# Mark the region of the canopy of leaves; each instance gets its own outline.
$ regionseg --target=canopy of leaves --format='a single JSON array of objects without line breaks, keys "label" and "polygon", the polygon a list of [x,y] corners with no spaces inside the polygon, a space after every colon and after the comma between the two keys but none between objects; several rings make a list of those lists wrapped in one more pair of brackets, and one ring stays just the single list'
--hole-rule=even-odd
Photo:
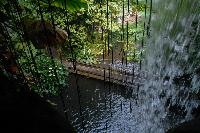
[{"label": "canopy of leaves", "polygon": [[63,9],[66,9],[70,11],[76,11],[82,9],[80,8],[84,8],[87,9],[88,7],[87,2],[84,0],[40,0],[47,5],[51,4],[50,5],[52,6]]}]

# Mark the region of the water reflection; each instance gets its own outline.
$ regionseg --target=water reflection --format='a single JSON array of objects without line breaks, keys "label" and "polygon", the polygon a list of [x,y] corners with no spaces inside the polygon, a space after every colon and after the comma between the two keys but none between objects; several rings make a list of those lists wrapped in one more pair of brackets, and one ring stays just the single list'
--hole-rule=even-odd
[{"label": "water reflection", "polygon": [[[69,88],[67,91],[68,98],[67,96],[66,98],[68,109],[69,118],[77,131],[81,133],[84,132],[95,133],[100,132],[119,133],[136,133],[140,132],[141,133],[152,132],[151,129],[146,128],[154,122],[149,120],[146,114],[151,111],[145,110],[141,102],[137,101],[137,94],[138,88],[134,87],[130,88],[119,85],[114,84],[104,83],[104,81],[97,80],[78,75],[77,80],[80,97],[80,107],[79,104],[77,90],[76,79],[75,75],[71,73],[70,78],[70,83]],[[169,118],[175,117],[171,113],[171,117],[167,117],[164,125],[169,126],[168,122],[172,124],[176,123],[179,117],[177,115],[175,123]],[[158,127],[156,132],[164,132],[164,127]]]},{"label": "water reflection", "polygon": [[[76,78],[73,73],[70,77],[70,83],[68,91],[67,90],[68,96],[66,99],[69,109],[68,111],[70,115],[70,119],[78,132],[83,132],[83,127],[85,132],[110,132],[119,131],[130,130],[134,123],[135,122],[131,123],[130,120],[133,119],[132,111],[133,111],[136,105],[135,99],[136,95],[134,95],[133,88],[125,87],[120,85],[105,83],[101,81],[81,76],[77,76],[77,81],[78,85],[76,85]],[[77,87],[79,88],[81,110],[79,110],[79,104],[78,100]],[[82,117],[79,115],[82,114]]]}]

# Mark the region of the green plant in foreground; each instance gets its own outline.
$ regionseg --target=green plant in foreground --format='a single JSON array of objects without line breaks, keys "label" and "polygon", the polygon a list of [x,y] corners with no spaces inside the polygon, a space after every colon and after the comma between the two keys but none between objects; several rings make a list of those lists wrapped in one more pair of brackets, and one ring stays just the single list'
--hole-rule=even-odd
[{"label": "green plant in foreground", "polygon": [[31,62],[30,64],[30,57],[26,55],[21,57],[20,59],[20,63],[24,72],[25,72],[25,76],[27,77],[30,88],[36,92],[41,95],[58,95],[60,91],[62,88],[67,86],[67,82],[68,72],[67,68],[62,65],[59,61],[55,59],[52,62],[52,59],[48,56],[46,54],[42,53],[35,49],[31,49],[34,51],[34,57],[35,63]]}]

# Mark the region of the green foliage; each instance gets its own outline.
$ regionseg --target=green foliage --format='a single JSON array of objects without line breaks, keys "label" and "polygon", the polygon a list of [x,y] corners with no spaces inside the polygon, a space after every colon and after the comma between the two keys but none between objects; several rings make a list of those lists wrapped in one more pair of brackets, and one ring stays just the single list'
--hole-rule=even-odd
[{"label": "green foliage", "polygon": [[[139,5],[134,2],[130,2],[130,11],[128,14],[128,0],[124,0],[124,16],[126,20],[131,13],[137,12],[139,16],[137,25],[136,27],[135,20],[130,21],[128,25],[128,32],[126,27],[128,23],[124,22],[122,25],[123,7],[123,1],[115,0],[109,1],[108,6],[107,5],[107,1],[102,1],[102,2],[94,0],[23,0],[18,0],[20,8],[21,19],[30,21],[39,20],[43,17],[44,21],[55,24],[55,26],[67,31],[69,35],[65,44],[61,46],[63,58],[66,59],[72,58],[84,63],[93,64],[98,62],[98,58],[101,58],[104,50],[108,51],[108,39],[109,41],[109,49],[121,48],[126,52],[128,61],[138,61],[142,58],[141,55],[142,48],[141,47],[141,40],[145,41],[143,33],[144,29],[144,12],[146,4],[144,0],[139,0]],[[0,4],[1,11],[6,12],[11,16],[9,23],[13,28],[11,28],[12,39],[18,43],[16,47],[18,50],[19,55],[18,59],[26,75],[25,75],[29,82],[30,87],[41,95],[46,95],[51,94],[55,95],[59,93],[59,88],[66,86],[66,79],[68,72],[57,59],[52,60],[46,52],[44,51],[36,49],[30,44],[21,44],[28,41],[23,35],[23,28],[19,26],[19,18],[18,13],[14,6],[10,10],[5,9],[6,5],[9,1],[2,0]],[[20,37],[24,38],[20,41]],[[135,41],[135,34],[137,35]]]},{"label": "green foliage", "polygon": [[[55,60],[55,67],[54,65],[49,57],[43,54],[44,55],[37,56],[36,61],[38,72],[40,76],[40,83],[42,87],[38,89],[38,87],[34,86],[33,87],[34,90],[41,94],[51,94],[55,95],[59,94],[60,89],[61,89],[67,85],[67,79],[68,73],[67,69],[63,66],[62,66],[60,62]],[[57,79],[56,77],[57,75]]]},{"label": "green foliage", "polygon": [[[110,47],[119,45],[123,45],[123,49],[126,49],[127,39],[126,40],[127,34],[126,24],[124,21],[124,25],[122,28],[122,24],[119,20],[123,15],[123,2],[117,0],[109,1],[108,6],[108,24],[107,21],[107,5],[106,1],[101,2],[93,0],[67,0],[66,3],[67,6],[65,8],[65,0],[50,0],[51,10],[51,15],[49,12],[49,0],[41,0],[40,3],[44,18],[48,21],[52,21],[51,16],[52,14],[55,22],[56,26],[66,30],[69,29],[70,33],[70,38],[63,48],[64,55],[68,58],[72,58],[76,59],[81,62],[88,62],[93,63],[97,62],[97,57],[102,57],[103,49],[105,49],[105,41],[110,39]],[[129,8],[131,13],[137,11],[139,16],[137,28],[134,21],[129,21],[129,36],[129,46],[130,48],[127,52],[128,56],[130,55],[140,55],[135,53],[137,53],[141,51],[140,49],[141,41],[144,38],[142,34],[144,29],[143,25],[144,17],[144,12],[146,4],[144,0],[140,0],[138,6],[136,2],[130,2],[130,6]],[[33,11],[29,16],[33,18],[34,15],[37,19],[41,17],[38,15],[38,6],[36,2],[34,10],[33,3],[29,5],[27,0],[19,0],[23,3],[26,3],[27,7],[33,10]],[[128,1],[126,0],[124,2],[124,12],[125,18],[127,18],[128,10]],[[135,61],[139,60],[139,57],[134,59],[132,57],[126,57]],[[134,34],[137,34],[137,41],[135,43]],[[122,34],[124,34],[124,39],[121,39]],[[112,18],[112,30],[111,27],[111,16]],[[73,58],[71,52],[72,54],[71,50],[73,50]],[[67,15],[65,9],[67,9]],[[101,34],[103,29],[103,35]],[[112,37],[110,36],[112,31]],[[85,49],[88,52],[84,52]],[[137,51],[134,53],[132,52]]]},{"label": "green foliage", "polygon": [[66,9],[73,12],[81,9],[82,8],[88,9],[87,8],[87,2],[84,0],[40,0],[43,2],[47,5],[48,5],[50,1],[50,5],[58,8],[65,9]]},{"label": "green foliage", "polygon": [[67,68],[60,63],[57,59],[52,60],[52,59],[41,51],[37,50],[36,50],[32,45],[31,50],[33,54],[33,58],[31,58],[31,54],[28,52],[28,48],[27,47],[22,49],[19,48],[23,46],[20,44],[17,45],[18,49],[21,54],[19,58],[20,65],[21,65],[30,86],[30,88],[37,92],[38,94],[43,95],[58,95],[62,88],[67,86],[67,82],[68,72]]}]

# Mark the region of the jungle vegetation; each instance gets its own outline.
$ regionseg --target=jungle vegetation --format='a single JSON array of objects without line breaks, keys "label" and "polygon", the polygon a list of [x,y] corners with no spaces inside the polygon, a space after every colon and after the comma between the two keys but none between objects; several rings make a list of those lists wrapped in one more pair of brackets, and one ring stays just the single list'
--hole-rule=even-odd
[{"label": "jungle vegetation", "polygon": [[[67,76],[69,72],[63,64],[64,60],[75,61],[90,64],[97,64],[101,62],[103,54],[108,53],[117,49],[126,53],[126,60],[129,62],[138,62],[142,57],[140,52],[144,50],[143,45],[145,40],[148,21],[147,17],[149,14],[148,10],[149,6],[145,0],[133,1],[126,0],[122,1],[116,0],[37,0],[0,0],[0,29],[0,45],[2,54],[1,62],[1,67],[5,69],[9,69],[10,73],[16,75],[20,72],[24,74],[30,88],[34,90],[41,95],[57,95],[61,89],[67,86]],[[13,57],[16,60],[12,60]]]}]

